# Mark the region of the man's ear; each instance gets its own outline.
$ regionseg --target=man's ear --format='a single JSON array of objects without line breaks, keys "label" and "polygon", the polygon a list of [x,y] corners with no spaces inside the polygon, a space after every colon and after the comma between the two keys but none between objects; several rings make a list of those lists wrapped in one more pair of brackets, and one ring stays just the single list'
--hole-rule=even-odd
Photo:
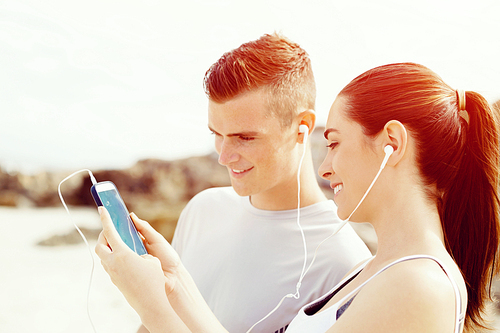
[{"label": "man's ear", "polygon": [[408,142],[408,134],[404,125],[400,122],[396,120],[392,120],[387,122],[381,134],[382,135],[381,140],[382,147],[389,145],[393,147],[394,151],[388,160],[387,165],[394,166],[402,159],[406,151],[407,146]]},{"label": "man's ear", "polygon": [[310,135],[314,129],[315,125],[316,117],[314,110],[309,109],[300,113],[297,117],[297,127],[298,141],[299,143],[303,143],[303,138],[304,138],[303,134],[298,132],[298,126],[302,125],[306,125],[309,129],[308,135],[309,134]]}]

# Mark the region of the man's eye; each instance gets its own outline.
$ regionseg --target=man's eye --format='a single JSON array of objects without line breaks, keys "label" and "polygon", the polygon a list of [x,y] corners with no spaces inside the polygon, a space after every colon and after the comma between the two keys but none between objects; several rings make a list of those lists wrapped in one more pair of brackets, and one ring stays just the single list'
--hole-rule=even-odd
[{"label": "man's eye", "polygon": [[240,136],[239,138],[244,141],[250,141],[255,139],[252,137]]}]

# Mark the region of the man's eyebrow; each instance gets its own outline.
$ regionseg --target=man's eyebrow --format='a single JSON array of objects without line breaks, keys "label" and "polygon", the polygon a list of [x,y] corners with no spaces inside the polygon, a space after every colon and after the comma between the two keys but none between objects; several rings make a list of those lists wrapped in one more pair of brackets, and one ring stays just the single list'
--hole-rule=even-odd
[{"label": "man's eyebrow", "polygon": [[[241,136],[246,137],[252,137],[257,136],[261,133],[254,131],[251,131],[247,132],[239,132],[227,134],[226,136],[231,137],[237,137]],[[211,131],[216,134],[217,134],[221,135],[219,133],[209,126],[208,126],[210,131]]]},{"label": "man's eyebrow", "polygon": [[212,127],[208,126],[209,130],[214,133],[216,134],[220,134],[219,133],[215,131]]},{"label": "man's eyebrow", "polygon": [[326,129],[324,133],[324,137],[328,140],[328,135],[332,132],[340,133],[340,131],[336,129],[332,128],[327,128],[329,129]]}]

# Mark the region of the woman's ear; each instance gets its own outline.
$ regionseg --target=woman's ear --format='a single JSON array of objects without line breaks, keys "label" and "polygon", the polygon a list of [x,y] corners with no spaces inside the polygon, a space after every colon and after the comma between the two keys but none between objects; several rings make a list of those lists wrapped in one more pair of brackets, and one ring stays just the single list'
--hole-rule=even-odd
[{"label": "woman's ear", "polygon": [[[309,129],[308,135],[310,135],[314,129],[315,125],[316,117],[315,111],[309,109],[302,112],[297,116],[298,124],[297,126],[302,125],[306,125]],[[298,141],[299,143],[303,143],[303,137],[302,133],[297,132],[299,136]]]},{"label": "woman's ear", "polygon": [[383,130],[381,139],[382,141],[382,147],[389,145],[395,150],[391,155],[386,165],[394,166],[399,163],[405,154],[408,142],[408,135],[405,126],[400,122],[396,120],[392,120],[387,122]]}]

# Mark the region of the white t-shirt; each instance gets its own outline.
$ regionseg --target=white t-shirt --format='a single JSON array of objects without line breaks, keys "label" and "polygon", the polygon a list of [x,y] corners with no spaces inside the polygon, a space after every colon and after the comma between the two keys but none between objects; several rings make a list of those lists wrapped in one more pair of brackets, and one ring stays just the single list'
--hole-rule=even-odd
[{"label": "white t-shirt", "polygon": [[[304,262],[304,252],[302,238],[297,222],[297,210],[271,211],[257,209],[251,205],[249,197],[239,197],[231,187],[206,189],[191,200],[181,214],[172,243],[214,314],[229,332],[245,332],[255,323],[271,311],[285,295],[294,293]],[[328,240],[320,247],[314,263],[302,283],[299,300],[287,298],[276,312],[255,327],[254,332],[275,332],[288,325],[303,305],[321,296],[340,281],[357,263],[372,255],[348,223],[339,233]],[[308,253],[307,266],[311,261],[317,245],[332,233],[341,222],[336,213],[336,207],[333,201],[325,201],[300,209],[300,222],[304,230]]]}]

